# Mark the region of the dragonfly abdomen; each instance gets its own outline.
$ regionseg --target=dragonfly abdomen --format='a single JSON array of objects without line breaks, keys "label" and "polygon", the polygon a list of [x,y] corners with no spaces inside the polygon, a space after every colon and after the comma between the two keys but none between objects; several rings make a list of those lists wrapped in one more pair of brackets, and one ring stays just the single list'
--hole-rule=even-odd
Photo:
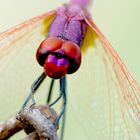
[{"label": "dragonfly abdomen", "polygon": [[65,6],[60,8],[59,8],[55,17],[50,26],[49,31],[47,38],[43,41],[37,51],[36,57],[39,64],[44,67],[45,73],[50,77],[56,79],[61,78],[67,74],[71,74],[77,71],[80,66],[81,62],[81,53],[80,48],[85,35],[87,26],[84,20],[80,15],[77,10],[72,7],[69,7]]}]

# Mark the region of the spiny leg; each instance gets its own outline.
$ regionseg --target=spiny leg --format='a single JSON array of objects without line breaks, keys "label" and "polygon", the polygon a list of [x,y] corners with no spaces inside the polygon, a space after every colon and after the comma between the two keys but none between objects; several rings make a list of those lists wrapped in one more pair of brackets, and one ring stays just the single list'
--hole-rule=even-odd
[{"label": "spiny leg", "polygon": [[65,111],[66,107],[67,100],[66,89],[66,77],[62,78],[60,80],[60,91],[63,97],[63,103],[62,110],[58,118],[58,122],[60,119],[63,115]]},{"label": "spiny leg", "polygon": [[67,113],[66,109],[65,112],[64,112],[61,124],[61,129],[60,136],[60,140],[63,140],[64,139],[64,135],[65,131],[64,133],[65,129],[66,119],[66,111]]},{"label": "spiny leg", "polygon": [[35,105],[34,94],[37,90],[45,78],[46,76],[46,74],[44,72],[32,83],[31,87],[30,92],[23,104],[20,110],[20,111],[23,110],[24,107],[26,106],[30,99],[32,99],[33,104],[31,105]]},{"label": "spiny leg", "polygon": [[54,101],[49,105],[50,107],[57,103],[63,96],[63,93],[61,89],[61,83],[60,86],[60,94],[56,100]]},{"label": "spiny leg", "polygon": [[61,132],[60,136],[60,140],[63,140],[65,127],[66,113],[66,105],[67,101],[66,86],[66,77],[65,77],[61,79],[60,80],[60,91],[63,97],[62,111],[61,112],[57,119],[56,124],[57,125],[58,125],[61,118],[63,117],[62,121]]},{"label": "spiny leg", "polygon": [[51,100],[52,96],[52,92],[54,85],[55,80],[53,79],[52,78],[49,90],[47,99],[46,103],[49,104]]},{"label": "spiny leg", "polygon": [[63,96],[63,94],[60,94],[58,98],[49,105],[50,107],[57,103]]},{"label": "spiny leg", "polygon": [[[50,107],[57,103],[62,97],[63,99],[62,110],[59,115],[56,121],[55,126],[57,127],[61,118],[62,118],[61,132],[60,136],[60,140],[63,140],[65,127],[66,117],[66,106],[67,98],[66,94],[67,96],[66,91],[66,77],[62,78],[60,80],[60,94],[58,98],[53,102],[49,105]],[[48,96],[47,101],[49,104],[52,95],[52,91],[54,84],[54,80],[52,80],[51,83]]]}]

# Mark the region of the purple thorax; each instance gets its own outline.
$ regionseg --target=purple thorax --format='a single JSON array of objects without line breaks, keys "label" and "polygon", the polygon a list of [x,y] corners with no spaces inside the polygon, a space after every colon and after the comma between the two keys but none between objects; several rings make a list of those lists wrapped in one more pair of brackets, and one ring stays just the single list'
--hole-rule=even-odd
[{"label": "purple thorax", "polygon": [[70,0],[71,3],[75,5],[80,5],[82,7],[86,7],[90,4],[90,0]]},{"label": "purple thorax", "polygon": [[75,43],[80,46],[81,46],[86,33],[87,25],[84,20],[84,19],[80,14],[80,10],[82,10],[78,8],[73,6],[69,6],[65,5],[65,6],[58,8],[57,13],[57,14],[50,27],[49,32],[49,37],[59,37],[63,39],[71,41]]}]

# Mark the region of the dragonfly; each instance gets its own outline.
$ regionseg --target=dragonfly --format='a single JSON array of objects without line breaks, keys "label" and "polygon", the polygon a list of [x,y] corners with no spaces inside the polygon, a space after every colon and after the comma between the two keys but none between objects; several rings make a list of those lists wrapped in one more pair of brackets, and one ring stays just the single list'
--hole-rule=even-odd
[{"label": "dragonfly", "polygon": [[[84,132],[88,140],[139,140],[140,136],[139,132],[140,128],[139,119],[139,105],[140,87],[129,72],[120,58],[114,49],[92,19],[85,7],[89,4],[90,0],[71,0],[69,4],[65,4],[57,9],[31,19],[5,32],[0,34],[0,64],[1,68],[0,89],[0,93],[8,92],[12,95],[19,94],[24,94],[30,89],[29,95],[23,104],[22,109],[26,106],[31,98],[34,106],[36,102],[34,98],[35,93],[47,92],[48,88],[47,100],[46,102],[51,106],[57,105],[58,101],[62,100],[61,109],[57,120],[57,124],[62,118],[63,120],[62,128],[64,125],[66,114],[65,114],[67,102],[67,89],[72,108]],[[52,101],[53,91],[56,82],[59,82],[60,86],[59,88],[60,93],[56,99]],[[50,85],[45,84],[45,79],[49,79]],[[59,136],[63,139],[64,132]],[[65,131],[63,127],[61,132]],[[69,84],[69,80],[73,84]]]}]

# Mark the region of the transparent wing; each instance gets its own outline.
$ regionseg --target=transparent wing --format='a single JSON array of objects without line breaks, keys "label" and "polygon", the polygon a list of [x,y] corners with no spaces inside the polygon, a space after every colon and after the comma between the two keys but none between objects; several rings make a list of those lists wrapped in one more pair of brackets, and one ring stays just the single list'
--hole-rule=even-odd
[{"label": "transparent wing", "polygon": [[87,135],[88,140],[140,140],[140,118],[139,114],[140,106],[140,89],[136,82],[132,77],[117,54],[111,46],[107,40],[95,25],[90,19],[86,19],[94,34],[96,33],[97,37],[94,47],[88,49],[82,59],[82,65],[77,73],[73,76],[68,76],[71,81],[68,86],[70,99],[72,103],[73,108],[78,117],[77,121],[78,120],[84,131]]},{"label": "transparent wing", "polygon": [[36,51],[41,42],[45,37],[47,34],[47,30],[49,26],[49,24],[53,18],[55,14],[55,10],[50,12],[34,18],[12,29],[1,34],[0,35],[0,100],[1,98],[0,107],[0,120],[12,114],[12,113],[17,111],[17,110],[16,106],[20,107],[23,101],[23,100],[28,93],[30,86],[32,83],[39,75],[42,71],[42,68],[37,65],[35,55],[36,57]]}]

